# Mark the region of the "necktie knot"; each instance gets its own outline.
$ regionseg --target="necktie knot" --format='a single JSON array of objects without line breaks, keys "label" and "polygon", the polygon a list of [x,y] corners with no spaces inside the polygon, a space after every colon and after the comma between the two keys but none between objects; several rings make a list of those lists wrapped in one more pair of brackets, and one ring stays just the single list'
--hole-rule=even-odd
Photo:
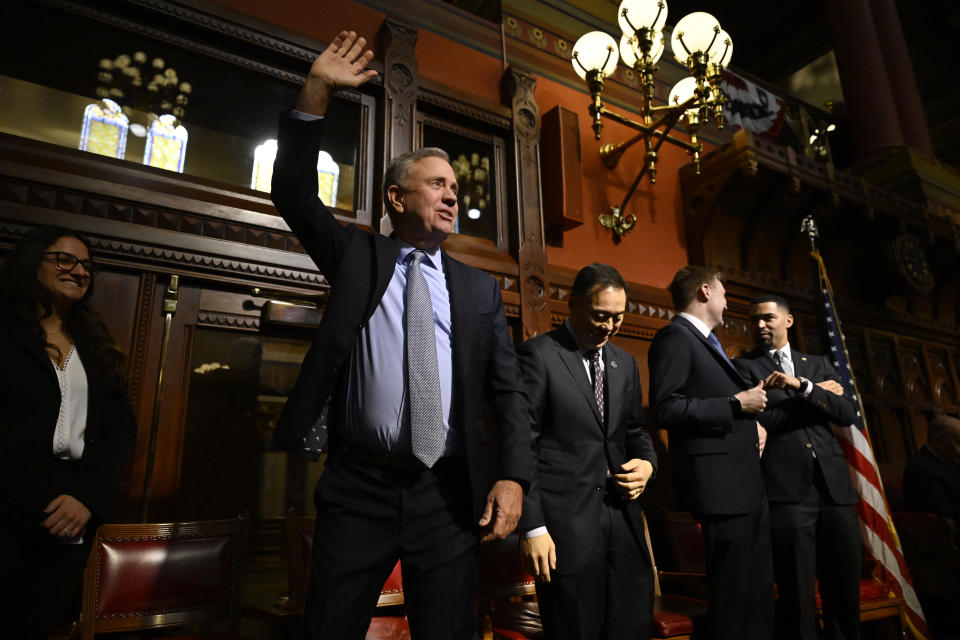
[{"label": "necktie knot", "polygon": [[420,249],[411,251],[407,258],[409,266],[419,266],[426,257],[426,253]]},{"label": "necktie knot", "polygon": [[597,348],[597,350],[591,350],[587,352],[588,358],[592,364],[597,364],[600,360],[600,352]]}]

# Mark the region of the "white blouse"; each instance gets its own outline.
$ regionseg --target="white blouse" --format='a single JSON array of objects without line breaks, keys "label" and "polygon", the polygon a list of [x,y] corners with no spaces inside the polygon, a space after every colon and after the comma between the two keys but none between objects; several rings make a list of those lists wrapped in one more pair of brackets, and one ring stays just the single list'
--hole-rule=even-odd
[{"label": "white blouse", "polygon": [[58,379],[61,395],[59,415],[53,439],[53,454],[62,460],[80,460],[84,449],[84,436],[87,416],[88,382],[84,368],[76,348],[72,346],[66,356],[62,371],[52,359],[51,360]]}]

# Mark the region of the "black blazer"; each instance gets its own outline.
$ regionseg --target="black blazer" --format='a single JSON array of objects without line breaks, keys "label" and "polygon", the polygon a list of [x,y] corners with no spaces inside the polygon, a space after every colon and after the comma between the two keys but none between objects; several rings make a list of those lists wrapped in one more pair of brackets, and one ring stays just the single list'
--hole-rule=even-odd
[{"label": "black blazer", "polygon": [[[396,240],[378,233],[368,233],[352,225],[342,226],[317,197],[316,161],[324,121],[302,121],[283,113],[280,118],[277,156],[274,166],[272,197],[276,207],[332,287],[321,321],[274,433],[275,445],[294,452],[302,452],[306,435],[332,397],[331,408],[340,405],[338,378],[360,330],[376,309],[392,277],[401,244]],[[514,479],[527,487],[532,472],[531,431],[523,418],[526,406],[519,382],[515,352],[505,317],[499,286],[491,276],[458,261],[441,251],[451,307],[453,376],[451,426],[463,433],[476,517],[480,517],[492,481],[488,474],[487,427],[484,420],[485,400],[491,403],[496,426],[496,479]],[[335,450],[338,440],[335,410],[328,426],[331,449]]]},{"label": "black blazer", "polygon": [[[606,425],[601,421],[592,386],[573,337],[565,326],[523,343],[517,350],[530,405],[530,424],[536,435],[537,471],[524,502],[520,528],[528,530],[545,525],[558,548],[558,573],[578,572],[594,548],[608,467],[615,472],[623,462],[633,458],[646,459],[657,469],[657,457],[644,421],[640,381],[637,364],[632,355],[611,343],[603,347],[606,387]],[[640,504],[636,500],[623,503],[633,524],[632,530],[641,548],[645,548]]]},{"label": "black blazer", "polygon": [[756,417],[733,412],[729,397],[749,387],[740,375],[687,319],[677,316],[672,322],[657,332],[649,352],[651,412],[656,426],[667,429],[680,507],[697,514],[714,515],[750,513],[763,499],[763,480],[760,465]]},{"label": "black blazer", "polygon": [[[776,502],[799,502],[804,499],[813,483],[814,453],[822,471],[830,496],[836,504],[853,504],[859,500],[851,482],[847,463],[840,445],[829,424],[848,427],[855,421],[857,411],[855,401],[849,397],[834,394],[814,385],[811,395],[805,399],[798,393],[781,389],[767,389],[767,407],[758,419],[769,432],[762,462],[768,500]],[[815,383],[827,380],[841,381],[828,358],[808,355],[790,349],[796,376],[805,377]],[[764,350],[736,359],[734,363],[752,387],[777,370],[775,363]]]},{"label": "black blazer", "polygon": [[53,438],[58,418],[61,399],[59,385],[51,361],[39,339],[28,328],[17,323],[0,319],[0,469],[0,501],[5,509],[12,509],[17,516],[39,523],[47,517],[42,511],[52,499],[62,494],[72,495],[91,511],[96,521],[104,521],[109,517],[122,484],[136,434],[136,423],[125,388],[106,388],[103,378],[90,366],[91,360],[85,345],[77,344],[77,350],[84,365],[88,384],[88,407],[82,459],[74,463],[64,463],[53,456]]},{"label": "black blazer", "polygon": [[952,519],[956,524],[960,524],[960,466],[946,463],[931,452],[928,446],[924,446],[913,455],[905,469],[903,479],[903,491],[906,504],[910,509],[931,512]]}]

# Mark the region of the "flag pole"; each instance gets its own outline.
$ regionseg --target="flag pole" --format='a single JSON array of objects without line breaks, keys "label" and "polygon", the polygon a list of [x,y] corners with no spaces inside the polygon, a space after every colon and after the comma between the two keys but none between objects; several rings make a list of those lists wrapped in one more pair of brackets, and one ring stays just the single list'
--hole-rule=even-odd
[{"label": "flag pole", "polygon": [[833,427],[850,468],[851,478],[860,500],[855,506],[860,523],[864,547],[877,562],[885,577],[884,581],[896,595],[904,599],[907,610],[903,620],[918,640],[927,640],[930,635],[899,541],[866,425],[866,415],[853,372],[836,305],[836,301],[823,259],[816,247],[819,231],[812,214],[803,218],[800,231],[810,238],[815,306],[820,328],[823,347],[833,354],[831,358],[846,391],[853,394],[858,411],[856,423],[848,427]]}]

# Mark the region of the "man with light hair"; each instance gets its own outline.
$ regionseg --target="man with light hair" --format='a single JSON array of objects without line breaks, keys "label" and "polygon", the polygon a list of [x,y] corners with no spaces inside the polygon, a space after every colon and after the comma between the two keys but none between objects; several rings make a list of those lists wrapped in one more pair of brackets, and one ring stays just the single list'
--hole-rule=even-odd
[{"label": "man with light hair", "polygon": [[[452,258],[439,247],[453,230],[458,210],[458,184],[445,152],[426,148],[396,158],[386,171],[382,196],[394,230],[390,237],[340,224],[318,198],[316,165],[327,107],[335,89],[360,86],[377,74],[365,68],[373,56],[355,32],[341,32],[313,63],[294,110],[281,115],[272,190],[274,204],[332,288],[321,322],[276,429],[273,443],[292,452],[315,453],[325,423],[329,445],[328,461],[315,491],[317,521],[304,621],[308,638],[364,638],[382,586],[399,558],[402,568],[405,604],[413,637],[440,640],[474,640],[477,636],[477,552],[479,541],[505,537],[515,528],[532,468],[531,433],[499,287],[495,279]],[[487,470],[490,459],[496,459],[496,471]],[[484,404],[491,407],[489,425]]]}]

